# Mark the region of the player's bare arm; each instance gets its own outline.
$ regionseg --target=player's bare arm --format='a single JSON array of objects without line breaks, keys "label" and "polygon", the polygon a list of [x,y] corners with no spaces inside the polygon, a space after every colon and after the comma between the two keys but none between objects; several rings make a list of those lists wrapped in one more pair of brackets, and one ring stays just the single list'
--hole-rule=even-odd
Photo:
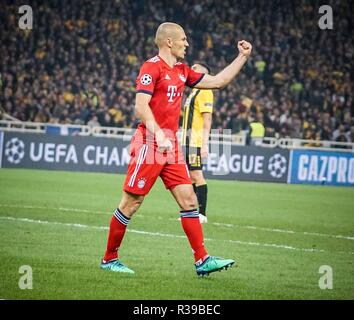
[{"label": "player's bare arm", "polygon": [[210,132],[211,128],[212,118],[212,114],[208,112],[205,112],[202,114],[203,118],[203,139],[201,149],[201,156],[202,158],[206,158],[208,155],[208,149]]},{"label": "player's bare arm", "polygon": [[248,42],[244,40],[238,42],[238,46],[239,54],[235,60],[229,65],[217,74],[218,75],[213,76],[206,73],[203,78],[196,86],[196,88],[203,89],[220,89],[224,87],[228,84],[235,78],[242,68],[246,62],[251,53],[252,49],[252,45]]},{"label": "player's bare arm", "polygon": [[156,142],[160,151],[167,151],[172,150],[172,144],[170,140],[166,136],[157,123],[149,105],[151,99],[151,95],[143,93],[137,93],[136,96],[135,110],[136,114],[142,121],[150,132],[155,134]]}]

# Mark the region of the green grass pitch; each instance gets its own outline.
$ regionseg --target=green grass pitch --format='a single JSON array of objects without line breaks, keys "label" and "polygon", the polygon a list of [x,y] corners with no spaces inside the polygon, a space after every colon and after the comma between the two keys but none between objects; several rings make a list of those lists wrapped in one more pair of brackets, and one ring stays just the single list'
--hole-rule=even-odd
[{"label": "green grass pitch", "polygon": [[[192,252],[178,220],[178,208],[172,197],[159,180],[130,223],[120,251],[121,260],[135,271],[134,275],[112,273],[99,269],[99,262],[105,250],[109,221],[120,198],[124,175],[10,169],[0,169],[0,299],[212,299],[354,299],[354,188],[292,185],[209,180],[208,224],[203,225],[206,246],[210,254],[237,259],[238,266],[200,279],[195,274]],[[33,288],[25,290],[19,288],[20,273],[19,269],[24,264],[32,267]],[[331,266],[333,273],[333,289],[320,289],[319,282],[323,275],[318,271],[322,265]]]}]

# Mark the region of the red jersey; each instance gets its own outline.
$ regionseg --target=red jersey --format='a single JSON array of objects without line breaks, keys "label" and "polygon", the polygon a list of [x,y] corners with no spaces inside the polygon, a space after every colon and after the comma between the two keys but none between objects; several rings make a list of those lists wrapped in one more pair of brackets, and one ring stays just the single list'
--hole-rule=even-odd
[{"label": "red jersey", "polygon": [[[175,134],[178,129],[181,105],[182,97],[185,86],[193,87],[202,80],[204,74],[195,72],[185,64],[178,62],[171,68],[162,58],[157,55],[144,63],[141,68],[138,76],[136,80],[136,85],[137,93],[141,92],[152,95],[149,105],[157,123],[161,129],[164,129],[166,136],[175,140]],[[144,138],[146,135],[146,126],[141,122],[138,127]]]}]

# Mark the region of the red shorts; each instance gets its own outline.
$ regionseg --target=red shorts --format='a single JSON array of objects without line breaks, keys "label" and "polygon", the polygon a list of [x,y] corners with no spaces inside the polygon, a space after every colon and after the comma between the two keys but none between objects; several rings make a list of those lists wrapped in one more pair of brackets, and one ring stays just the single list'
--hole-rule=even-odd
[{"label": "red shorts", "polygon": [[186,165],[182,151],[178,144],[178,140],[173,142],[174,149],[169,152],[159,152],[155,143],[149,142],[144,142],[134,136],[132,139],[130,147],[130,160],[124,185],[123,190],[134,194],[145,195],[150,191],[158,176],[160,176],[167,190],[170,189],[177,185],[184,184],[191,184],[191,181],[187,165]]}]

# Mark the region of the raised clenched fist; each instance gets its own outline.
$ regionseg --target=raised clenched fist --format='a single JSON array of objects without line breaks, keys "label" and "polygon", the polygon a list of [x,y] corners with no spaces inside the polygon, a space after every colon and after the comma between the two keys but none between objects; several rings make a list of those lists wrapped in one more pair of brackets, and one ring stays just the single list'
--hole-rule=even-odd
[{"label": "raised clenched fist", "polygon": [[244,40],[242,40],[238,42],[238,49],[240,53],[241,54],[247,57],[249,57],[251,53],[252,49],[252,44]]}]

